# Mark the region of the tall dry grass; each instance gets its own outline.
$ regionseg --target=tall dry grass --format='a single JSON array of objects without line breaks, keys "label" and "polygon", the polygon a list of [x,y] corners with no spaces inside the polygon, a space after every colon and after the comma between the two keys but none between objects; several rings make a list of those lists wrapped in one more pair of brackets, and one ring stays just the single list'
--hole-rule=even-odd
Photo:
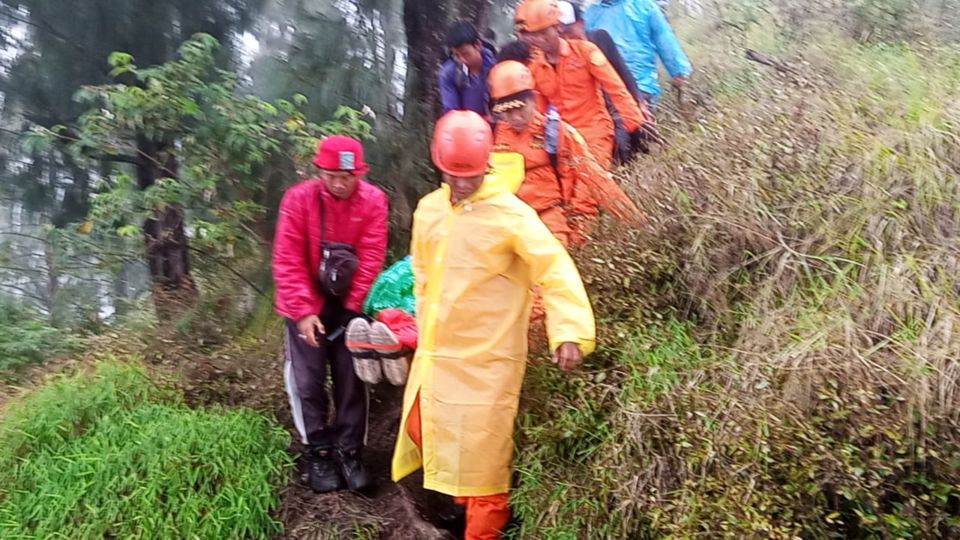
[{"label": "tall dry grass", "polygon": [[[960,49],[933,44],[863,44],[827,24],[782,28],[790,13],[769,3],[753,23],[718,25],[716,17],[680,21],[699,69],[694,109],[665,102],[662,118],[673,144],[625,172],[624,182],[651,216],[651,229],[639,232],[607,227],[580,260],[604,320],[600,334],[606,346],[590,366],[589,378],[566,380],[542,366],[534,366],[523,417],[517,503],[520,536],[559,538],[960,538],[960,387],[960,289],[957,282],[960,239]],[[797,69],[783,74],[743,58],[746,46],[775,53]]]}]

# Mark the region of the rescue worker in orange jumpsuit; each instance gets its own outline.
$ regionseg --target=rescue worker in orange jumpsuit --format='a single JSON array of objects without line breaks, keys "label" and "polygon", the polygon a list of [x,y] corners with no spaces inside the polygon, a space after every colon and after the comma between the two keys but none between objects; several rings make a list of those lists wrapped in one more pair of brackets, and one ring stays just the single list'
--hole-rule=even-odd
[{"label": "rescue worker in orange jumpsuit", "polygon": [[391,468],[395,482],[422,468],[424,488],[451,495],[466,508],[465,540],[499,540],[509,518],[509,495],[514,444],[513,433],[528,356],[527,337],[532,285],[540,286],[548,314],[547,327],[553,362],[566,372],[576,368],[596,346],[594,314],[576,266],[565,249],[532,210],[511,192],[523,174],[522,168],[503,168],[491,158],[493,134],[487,121],[472,111],[451,111],[438,121],[432,142],[432,159],[443,174],[444,186],[421,199],[414,216],[411,249],[419,340],[404,394],[402,416]]},{"label": "rescue worker in orange jumpsuit", "polygon": [[518,61],[506,61],[497,64],[491,71],[488,79],[494,114],[497,121],[494,139],[494,152],[515,152],[524,156],[526,175],[516,195],[537,211],[541,219],[566,247],[577,247],[583,245],[601,206],[620,220],[634,222],[640,219],[641,213],[591,153],[584,139],[575,128],[563,121],[554,110],[545,115],[538,112],[534,80],[530,70]]},{"label": "rescue worker in orange jumpsuit", "polygon": [[607,93],[621,116],[628,132],[633,133],[649,124],[648,129],[652,129],[652,117],[644,104],[638,104],[601,50],[591,42],[561,39],[560,10],[556,0],[525,0],[518,5],[515,14],[515,28],[520,39],[535,48],[529,66],[533,74],[537,90],[556,107],[565,120],[575,127],[586,140],[595,158],[604,168],[609,169],[612,164],[615,142],[614,122],[607,109],[603,94]]}]

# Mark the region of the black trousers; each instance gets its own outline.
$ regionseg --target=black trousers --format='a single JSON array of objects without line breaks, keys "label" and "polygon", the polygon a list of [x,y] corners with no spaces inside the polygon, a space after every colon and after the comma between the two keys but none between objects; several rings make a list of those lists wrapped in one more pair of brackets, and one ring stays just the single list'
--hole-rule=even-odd
[{"label": "black trousers", "polygon": [[[366,441],[369,401],[366,385],[355,375],[352,357],[346,346],[343,332],[333,340],[321,338],[321,348],[313,348],[298,336],[299,332],[294,321],[287,319],[285,331],[285,357],[284,376],[295,425],[305,445],[325,449],[337,448],[347,451],[361,449]],[[332,379],[332,408],[326,385],[328,372]],[[323,320],[329,336],[338,328]]]}]

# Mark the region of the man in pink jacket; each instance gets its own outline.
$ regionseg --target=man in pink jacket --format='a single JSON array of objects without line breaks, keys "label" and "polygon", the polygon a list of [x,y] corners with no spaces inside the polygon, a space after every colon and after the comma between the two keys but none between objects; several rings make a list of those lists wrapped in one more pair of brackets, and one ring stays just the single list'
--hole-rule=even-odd
[{"label": "man in pink jacket", "polygon": [[[362,178],[368,170],[360,142],[349,137],[333,136],[321,140],[314,163],[320,170],[320,177],[301,182],[288,190],[281,203],[273,250],[273,273],[276,286],[276,309],[286,320],[284,374],[295,425],[308,451],[310,487],[316,492],[327,492],[347,488],[358,492],[369,486],[370,479],[362,464],[361,453],[366,436],[368,407],[365,385],[355,376],[352,357],[345,344],[344,329],[350,320],[360,316],[364,299],[383,265],[387,242],[388,203],[384,192]],[[341,246],[355,255],[356,271],[342,294],[331,293],[320,278],[322,264],[331,265],[330,245]],[[328,365],[332,377],[335,418],[331,424],[331,408],[325,387]]]}]

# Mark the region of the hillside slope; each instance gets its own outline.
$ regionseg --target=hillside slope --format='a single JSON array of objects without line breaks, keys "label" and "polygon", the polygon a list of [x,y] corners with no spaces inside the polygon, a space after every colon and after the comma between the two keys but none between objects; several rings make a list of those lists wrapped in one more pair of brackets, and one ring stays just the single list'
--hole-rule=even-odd
[{"label": "hillside slope", "polygon": [[680,106],[670,95],[660,115],[672,142],[665,151],[638,161],[622,178],[651,216],[651,229],[637,233],[611,227],[597,233],[599,241],[579,258],[602,318],[603,350],[588,366],[589,377],[567,378],[540,364],[531,372],[519,441],[518,538],[960,538],[960,432],[958,428],[958,234],[960,150],[960,49],[930,44],[858,43],[826,19],[804,20],[795,8],[762,3],[767,8],[721,24],[711,17],[678,22],[698,69],[696,86]]}]

